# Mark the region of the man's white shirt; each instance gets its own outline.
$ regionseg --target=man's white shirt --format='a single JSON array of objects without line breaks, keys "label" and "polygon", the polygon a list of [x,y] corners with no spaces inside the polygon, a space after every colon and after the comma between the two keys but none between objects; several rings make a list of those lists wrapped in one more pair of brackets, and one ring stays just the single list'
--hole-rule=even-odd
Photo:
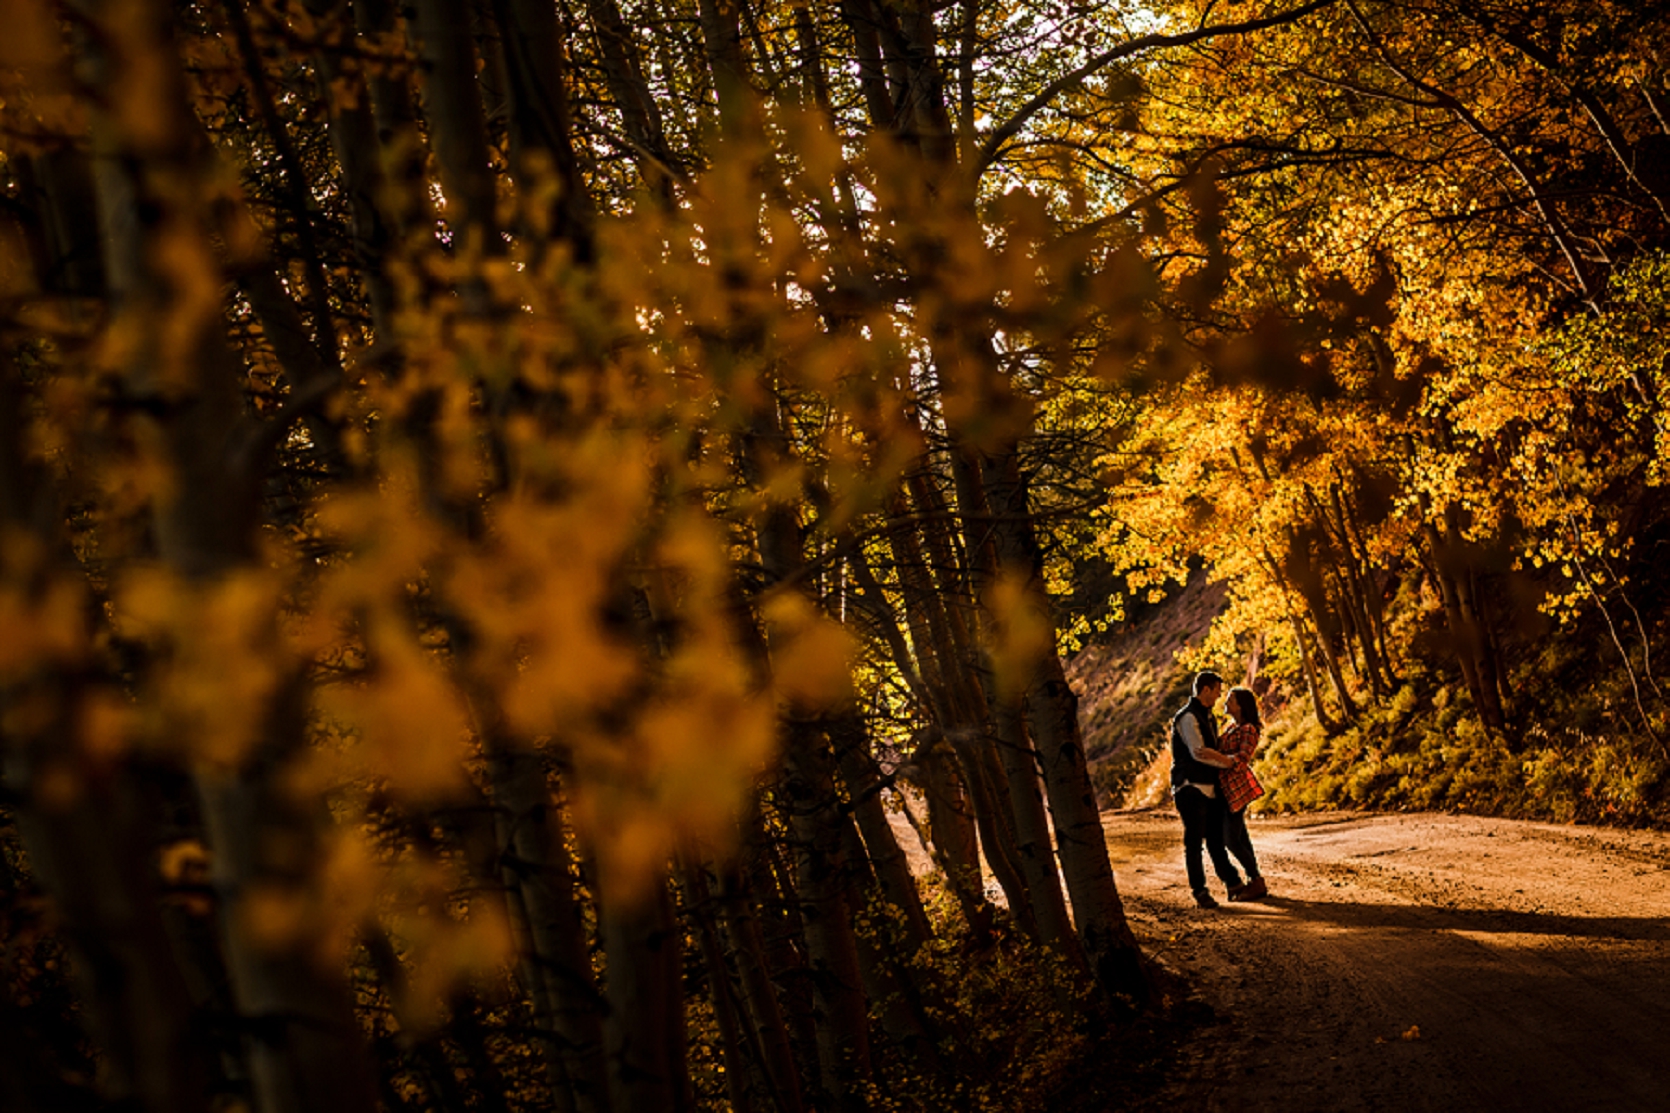
[{"label": "man's white shirt", "polygon": [[[1200,751],[1206,746],[1197,718],[1192,714],[1184,714],[1178,724],[1178,729],[1184,743],[1193,758],[1200,761]],[[1216,797],[1217,789],[1216,783],[1187,782],[1177,788],[1190,786],[1194,787],[1209,797]]]}]

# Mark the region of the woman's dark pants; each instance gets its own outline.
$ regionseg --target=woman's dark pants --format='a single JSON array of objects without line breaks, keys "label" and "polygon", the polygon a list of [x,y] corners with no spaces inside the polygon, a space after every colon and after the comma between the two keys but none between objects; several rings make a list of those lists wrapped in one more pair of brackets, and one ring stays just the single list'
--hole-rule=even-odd
[{"label": "woman's dark pants", "polygon": [[1185,862],[1189,884],[1197,892],[1207,889],[1202,857],[1202,845],[1210,857],[1217,877],[1228,887],[1238,887],[1242,880],[1227,856],[1224,838],[1227,809],[1221,796],[1208,796],[1191,786],[1181,786],[1174,794],[1174,803],[1184,825]]},{"label": "woman's dark pants", "polygon": [[1224,835],[1226,848],[1245,870],[1249,880],[1260,876],[1260,872],[1257,864],[1246,823],[1245,809],[1238,811],[1229,811],[1226,805]]}]

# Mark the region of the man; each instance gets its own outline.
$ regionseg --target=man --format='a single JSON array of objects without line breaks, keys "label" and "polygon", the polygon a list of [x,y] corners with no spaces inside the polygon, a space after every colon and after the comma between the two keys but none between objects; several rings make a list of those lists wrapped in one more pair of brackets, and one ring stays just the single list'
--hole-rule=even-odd
[{"label": "man", "polygon": [[1184,825],[1185,862],[1188,880],[1198,907],[1208,909],[1220,906],[1207,888],[1202,859],[1203,841],[1216,874],[1233,896],[1241,887],[1241,878],[1226,854],[1224,833],[1226,808],[1218,782],[1217,769],[1233,767],[1235,760],[1217,750],[1218,731],[1212,710],[1223,691],[1224,681],[1216,672],[1202,671],[1193,680],[1193,697],[1172,719],[1171,732],[1172,768],[1171,781],[1174,803]]}]

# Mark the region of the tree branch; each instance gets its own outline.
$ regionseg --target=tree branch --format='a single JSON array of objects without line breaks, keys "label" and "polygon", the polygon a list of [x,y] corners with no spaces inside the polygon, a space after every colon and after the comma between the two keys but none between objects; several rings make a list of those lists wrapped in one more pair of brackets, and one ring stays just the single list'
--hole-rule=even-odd
[{"label": "tree branch", "polygon": [[1337,0],[1313,0],[1297,8],[1270,16],[1236,23],[1205,27],[1178,34],[1150,34],[1129,40],[1098,55],[1076,69],[1053,81],[990,133],[980,150],[974,173],[982,173],[996,159],[1004,144],[1024,127],[1028,121],[1063,92],[1093,73],[1117,61],[1151,49],[1190,45],[1196,42],[1232,35],[1237,35],[1291,23],[1334,4]]}]

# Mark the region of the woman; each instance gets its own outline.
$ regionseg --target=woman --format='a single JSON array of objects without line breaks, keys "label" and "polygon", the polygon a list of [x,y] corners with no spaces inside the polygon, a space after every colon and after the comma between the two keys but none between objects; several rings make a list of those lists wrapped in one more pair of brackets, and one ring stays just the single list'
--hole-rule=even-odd
[{"label": "woman", "polygon": [[1249,689],[1238,687],[1230,691],[1226,699],[1226,708],[1235,725],[1221,734],[1218,747],[1221,753],[1236,760],[1235,765],[1218,771],[1227,809],[1224,823],[1226,848],[1246,871],[1248,881],[1230,893],[1231,901],[1254,900],[1268,895],[1268,887],[1260,874],[1246,825],[1245,809],[1255,799],[1264,794],[1264,790],[1249,766],[1260,741],[1261,721],[1255,696]]}]

